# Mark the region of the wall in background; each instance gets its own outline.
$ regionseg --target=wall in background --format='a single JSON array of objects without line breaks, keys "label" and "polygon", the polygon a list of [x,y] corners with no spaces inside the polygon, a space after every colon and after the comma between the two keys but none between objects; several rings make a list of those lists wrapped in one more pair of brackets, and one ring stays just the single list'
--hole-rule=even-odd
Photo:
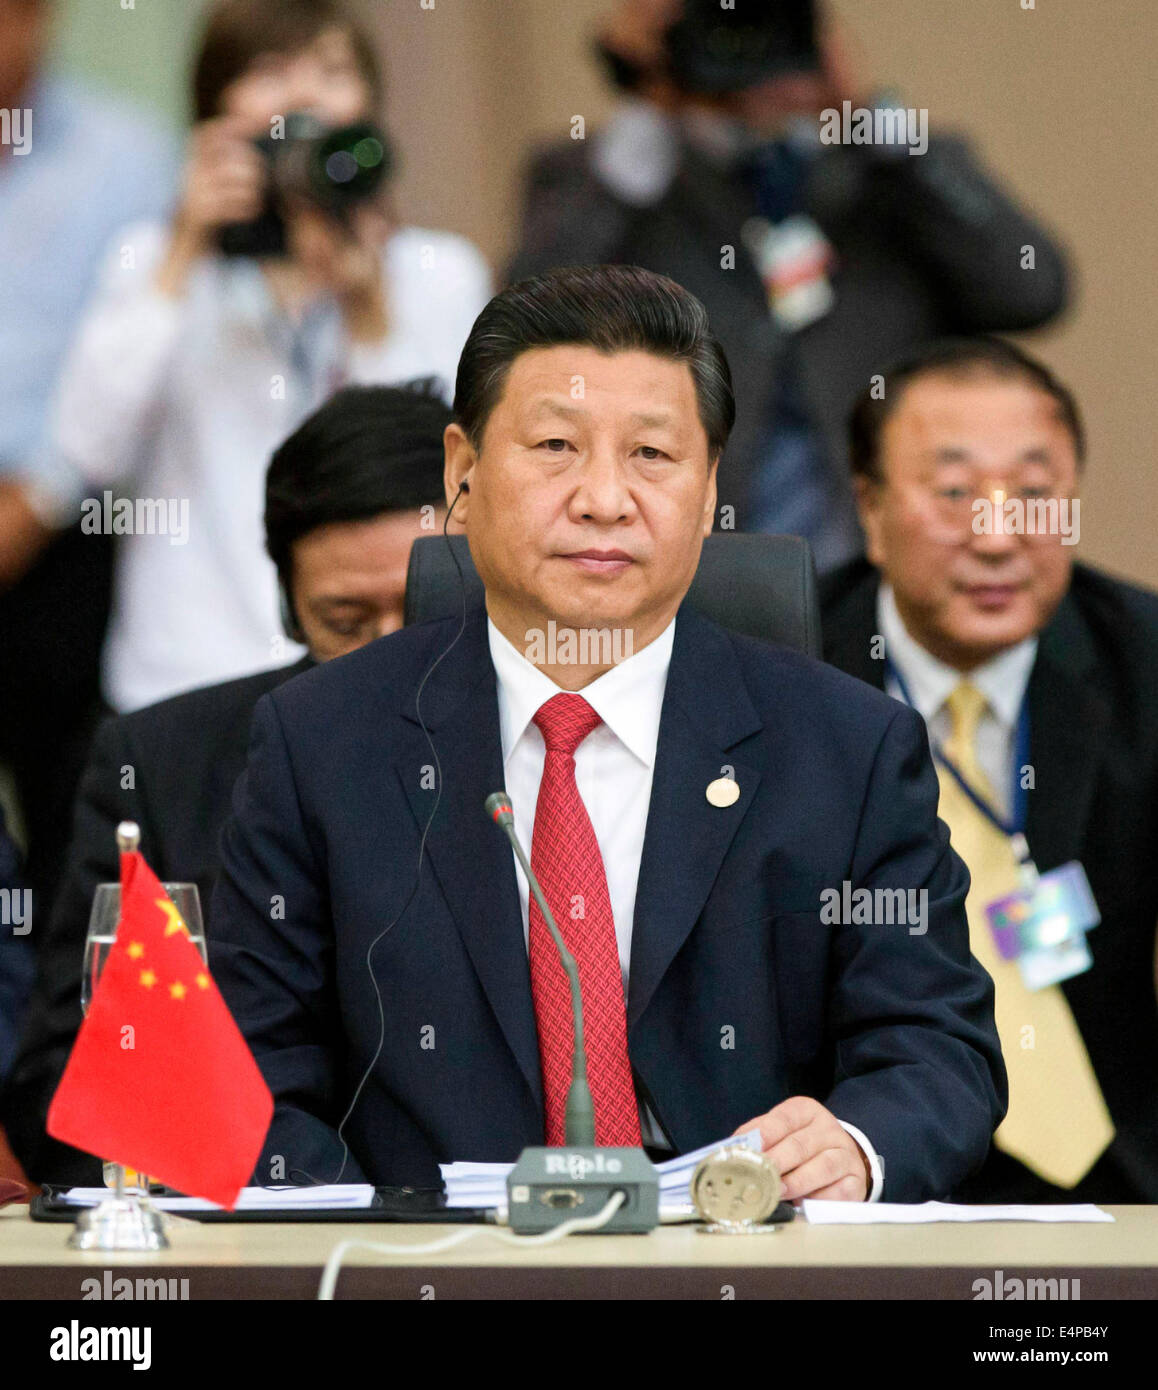
[{"label": "wall in background", "polygon": [[57,0],[55,57],[62,67],[80,74],[105,87],[125,93],[151,108],[171,125],[180,126],[187,120],[187,67],[205,0],[130,0],[114,0]]}]

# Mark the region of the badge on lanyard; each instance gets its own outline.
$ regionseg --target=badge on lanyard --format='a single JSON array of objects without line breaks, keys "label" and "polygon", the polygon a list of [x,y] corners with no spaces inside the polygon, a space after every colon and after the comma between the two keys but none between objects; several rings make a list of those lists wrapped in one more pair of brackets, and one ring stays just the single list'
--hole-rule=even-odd
[{"label": "badge on lanyard", "polygon": [[770,310],[779,324],[790,332],[797,331],[828,313],[836,299],[827,274],[836,260],[833,247],[816,223],[806,215],[796,214],[774,224],[764,218],[754,217],[745,222],[742,234],[764,285]]},{"label": "badge on lanyard", "polygon": [[[1011,819],[1004,818],[972,787],[940,747],[933,744],[933,752],[976,808],[1009,839],[1019,867],[1020,885],[1016,891],[986,904],[984,912],[999,953],[1004,960],[1016,960],[1025,987],[1037,991],[1087,971],[1094,964],[1085,934],[1100,923],[1100,915],[1085,870],[1076,860],[1040,875],[1032,859],[1024,832],[1027,809],[1026,794],[1014,776]],[[1015,768],[1023,767],[1029,760],[1028,705],[1023,701],[1017,724]],[[912,701],[902,676],[890,660],[885,664],[904,700],[912,708]]]},{"label": "badge on lanyard", "polygon": [[1000,955],[1007,960],[1016,960],[1025,986],[1032,990],[1044,988],[1088,970],[1094,962],[1085,937],[1101,920],[1084,868],[1077,860],[1040,875],[1027,856],[1022,862],[1023,886],[1016,892],[987,904],[984,911]]}]

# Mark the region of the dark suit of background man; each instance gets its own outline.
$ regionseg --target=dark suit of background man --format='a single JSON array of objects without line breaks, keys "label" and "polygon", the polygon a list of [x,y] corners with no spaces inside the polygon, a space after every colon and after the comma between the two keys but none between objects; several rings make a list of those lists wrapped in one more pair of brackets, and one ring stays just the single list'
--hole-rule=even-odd
[{"label": "dark suit of background man", "polygon": [[[21,1025],[27,1009],[34,976],[35,962],[28,938],[31,929],[30,892],[23,885],[18,849],[7,833],[3,813],[0,809],[0,1085],[12,1062]],[[26,1175],[8,1146],[3,1128],[0,1124],[0,1188],[5,1179],[23,1181]]]},{"label": "dark suit of background man", "polygon": [[0,809],[0,1082],[9,1069],[20,1027],[27,1008],[34,967],[30,942],[31,924],[31,894],[24,886],[18,850],[7,832],[2,809]]},{"label": "dark suit of background man", "polygon": [[[1053,987],[1043,1023],[1041,999],[1026,996],[1015,962],[990,963],[1010,1084],[1009,1115],[988,1162],[961,1195],[979,1201],[1158,1202],[1158,1027],[1154,967],[1158,895],[1158,734],[1158,597],[1073,562],[1063,534],[1020,534],[983,532],[972,527],[981,502],[1075,498],[1085,443],[1073,397],[1041,366],[1004,342],[977,340],[934,345],[886,371],[884,400],[865,395],[853,416],[852,453],[869,558],[830,578],[822,590],[826,656],[840,668],[900,695],[880,656],[885,649],[938,742],[952,739],[958,687],[972,687],[974,772],[1006,816],[1013,805],[1012,779],[1024,780],[1014,732],[1024,693],[1033,785],[1028,791],[1025,834],[1040,872],[1077,859],[1085,866],[1102,922],[1088,937],[1093,967]],[[940,811],[973,875],[969,901],[975,952],[984,963],[994,952],[979,911],[995,891],[966,849],[967,837],[985,833],[985,819],[958,796]],[[1003,873],[1008,886],[1012,860],[1007,848]]]},{"label": "dark suit of background man", "polygon": [[[441,1160],[514,1160],[524,1146],[559,1142],[572,1039],[566,981],[537,908],[528,909],[511,848],[483,810],[487,794],[506,785],[520,833],[581,969],[598,1141],[682,1150],[757,1127],[792,1196],[913,1200],[942,1195],[980,1164],[1004,1105],[1004,1074],[991,1016],[991,983],[967,950],[964,871],[935,816],[936,782],[918,717],[821,663],[726,632],[682,604],[715,512],[715,465],[734,416],[729,374],[701,304],[674,282],[631,266],[561,271],[504,291],[478,317],[459,364],[454,422],[446,432],[446,490],[486,589],[486,611],[406,629],[272,691],[257,704],[249,762],[222,840],[222,872],[210,917],[210,965],[273,1091],[277,1107],[256,1176],[437,1185]],[[928,892],[925,921],[889,925],[825,922],[822,893],[851,886]],[[619,646],[590,648],[590,631]]]},{"label": "dark suit of background man", "polygon": [[119,877],[114,827],[124,818],[140,824],[143,850],[162,882],[195,882],[207,908],[218,870],[218,840],[234,783],[244,767],[249,728],[256,700],[311,666],[347,652],[401,626],[410,545],[444,510],[442,495],[442,435],[451,413],[427,381],[408,387],[355,386],[342,389],[300,426],[274,453],[266,478],[265,527],[268,551],[279,571],[288,637],[308,645],[309,656],[289,666],[193,691],[106,721],[97,733],[77,805],[68,874],[42,946],[37,988],[2,1109],[11,1139],[29,1175],[38,1181],[100,1183],[100,1161],[46,1136],[46,1113],[81,1022],[79,999],[84,942],[95,886]]},{"label": "dark suit of background man", "polygon": [[876,365],[941,334],[1024,329],[1050,321],[1066,304],[1066,263],[1051,235],[977,164],[964,140],[932,133],[923,152],[910,154],[907,144],[822,144],[822,111],[908,108],[915,98],[885,91],[869,94],[857,79],[833,23],[818,23],[811,0],[741,0],[725,10],[717,0],[691,0],[664,6],[651,0],[620,0],[602,34],[602,46],[628,98],[604,128],[550,145],[529,166],[521,240],[508,275],[515,280],[559,265],[606,262],[639,264],[672,277],[702,299],[736,376],[737,425],[719,469],[719,502],[735,506],[737,529],[799,533],[809,539],[822,572],[860,552],[862,543],[847,478],[847,412]]}]

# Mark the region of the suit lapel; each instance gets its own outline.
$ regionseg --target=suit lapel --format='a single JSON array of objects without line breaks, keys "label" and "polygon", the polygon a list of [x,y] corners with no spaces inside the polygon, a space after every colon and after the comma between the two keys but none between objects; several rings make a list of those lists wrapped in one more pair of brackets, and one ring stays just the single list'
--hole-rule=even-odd
[{"label": "suit lapel", "polygon": [[[747,693],[730,639],[724,632],[684,605],[679,613],[661,715],[655,768],[634,913],[628,1007],[629,1031],[639,1022],[663,977],[699,917],[726,852],[754,796],[760,777],[753,766],[738,762],[728,750],[763,726]],[[723,776],[729,766],[741,792],[736,802],[727,807],[714,807],[706,798],[706,786]]]},{"label": "suit lapel", "polygon": [[[505,836],[487,820],[483,804],[490,793],[504,786],[495,674],[489,653],[485,609],[470,613],[462,636],[428,680],[422,695],[421,714],[434,742],[442,776],[441,798],[426,840],[426,852],[475,970],[502,1031],[538,1104],[542,1105],[539,1050],[513,856]],[[409,749],[396,766],[421,833],[430,818],[434,791],[423,789],[420,770],[434,760],[413,706],[405,712],[413,727]]]},{"label": "suit lapel", "polygon": [[1028,805],[1027,838],[1040,868],[1054,867],[1080,855],[1089,818],[1096,777],[1110,723],[1111,711],[1089,678],[1096,656],[1073,598],[1068,595],[1042,634],[1028,689],[1030,732],[1030,759],[1036,781]]},{"label": "suit lapel", "polygon": [[879,584],[879,573],[863,558],[822,582],[820,595],[825,658],[829,663],[879,689],[884,689],[885,662],[872,655],[872,639],[878,632],[876,607]]},{"label": "suit lapel", "polygon": [[[1078,608],[1068,594],[1041,636],[1028,688],[1031,748],[1030,759],[1035,778],[1034,794],[1029,797],[1027,837],[1039,867],[1053,867],[1080,855],[1111,711],[1087,678],[1096,658]],[[879,579],[875,570],[862,559],[821,586],[825,656],[833,665],[882,689],[885,663],[871,658],[870,642],[877,630],[876,607]]]},{"label": "suit lapel", "polygon": [[[728,848],[757,790],[761,775],[753,765],[737,760],[730,750],[763,726],[749,698],[729,636],[685,605],[680,609],[662,709],[655,769],[634,914],[628,1011],[629,1030],[636,1024],[701,913]],[[538,1042],[513,859],[504,836],[485,823],[484,798],[504,784],[495,675],[490,659],[484,610],[471,614],[462,637],[426,683],[421,713],[435,743],[442,770],[442,796],[425,845],[430,862],[488,1000],[537,1102],[542,1105]],[[396,767],[420,832],[430,818],[432,792],[421,787],[421,768],[433,760],[413,707],[405,712],[413,727],[409,748]],[[705,789],[729,768],[741,791],[729,808],[710,805]]]}]

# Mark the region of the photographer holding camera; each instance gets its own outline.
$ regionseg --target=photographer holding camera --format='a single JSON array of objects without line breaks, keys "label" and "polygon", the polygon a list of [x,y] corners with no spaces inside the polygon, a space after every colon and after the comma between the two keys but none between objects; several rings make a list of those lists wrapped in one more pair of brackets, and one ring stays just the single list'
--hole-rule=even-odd
[{"label": "photographer holding camera", "polygon": [[[528,167],[520,245],[506,276],[513,282],[558,266],[612,262],[638,265],[670,276],[701,299],[733,368],[737,423],[719,466],[719,522],[742,531],[792,532],[809,538],[820,569],[834,568],[862,548],[848,477],[846,430],[847,412],[881,361],[943,334],[1021,330],[1050,321],[1066,303],[1066,266],[1056,242],[977,164],[964,140],[935,130],[924,146],[828,140],[829,126],[845,107],[918,119],[923,113],[893,92],[867,90],[857,77],[848,41],[818,0],[618,0],[600,29],[596,47],[623,100],[606,124],[583,140],[563,139],[539,151]],[[1035,249],[1033,269],[1022,266],[1026,246]]]},{"label": "photographer holding camera", "polygon": [[388,135],[373,123],[383,87],[372,47],[338,0],[219,0],[210,9],[192,80],[196,116],[179,201],[168,225],[136,223],[115,236],[101,285],[85,316],[60,382],[53,442],[63,464],[74,471],[94,524],[120,535],[114,609],[104,656],[104,696],[116,710],[131,710],[181,690],[283,663],[295,654],[280,635],[274,568],[262,551],[262,470],[272,448],[341,385],[437,376],[450,394],[460,347],[491,290],[489,271],[475,247],[455,235],[399,225],[387,194],[392,158]]}]

